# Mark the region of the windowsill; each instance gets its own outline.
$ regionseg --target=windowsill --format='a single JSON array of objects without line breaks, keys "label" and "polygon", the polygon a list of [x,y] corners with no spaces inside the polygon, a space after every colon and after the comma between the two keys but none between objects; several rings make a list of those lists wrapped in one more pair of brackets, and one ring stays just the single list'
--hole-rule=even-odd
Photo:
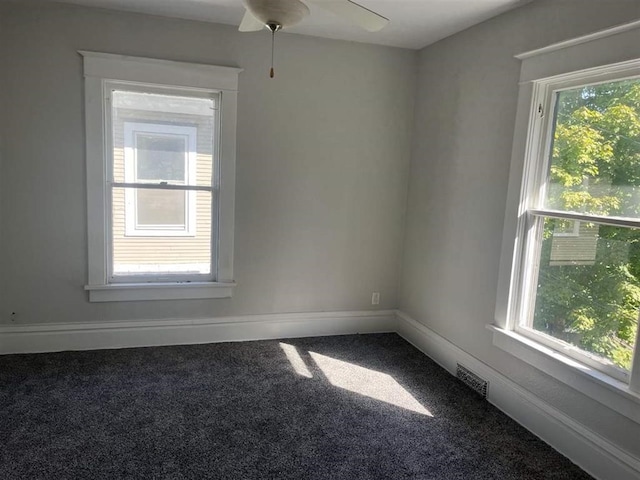
[{"label": "windowsill", "polygon": [[500,328],[494,325],[486,325],[493,333],[493,344],[503,350],[578,391],[636,422],[640,424],[640,394],[629,389],[628,385],[539,343],[518,333]]},{"label": "windowsill", "polygon": [[234,282],[169,282],[165,283],[131,283],[96,285],[86,285],[84,289],[89,291],[89,302],[102,302],[158,300],[200,299],[217,298],[228,298],[232,296],[233,289],[237,284]]}]

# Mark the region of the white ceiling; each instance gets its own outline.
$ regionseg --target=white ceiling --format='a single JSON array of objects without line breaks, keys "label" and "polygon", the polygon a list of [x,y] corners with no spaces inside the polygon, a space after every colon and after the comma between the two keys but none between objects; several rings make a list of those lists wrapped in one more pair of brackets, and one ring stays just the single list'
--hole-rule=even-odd
[{"label": "white ceiling", "polygon": [[[358,3],[390,19],[390,23],[382,31],[374,33],[367,32],[334,15],[326,12],[309,2],[311,14],[300,24],[287,30],[291,33],[399,47],[418,49],[494,16],[505,11],[527,3],[533,0],[354,0]],[[244,13],[243,0],[56,0],[65,2],[97,7],[138,12],[178,18],[198,20],[238,26]],[[257,33],[245,33],[250,36]]]}]

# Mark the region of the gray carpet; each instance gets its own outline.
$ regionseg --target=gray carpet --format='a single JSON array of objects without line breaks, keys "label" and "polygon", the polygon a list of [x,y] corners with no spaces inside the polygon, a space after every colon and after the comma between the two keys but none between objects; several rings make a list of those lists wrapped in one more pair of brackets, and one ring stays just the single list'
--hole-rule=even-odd
[{"label": "gray carpet", "polygon": [[0,478],[5,479],[332,479],[563,479],[578,480],[591,478],[573,464],[497,410],[395,334],[314,338],[274,341],[7,356],[0,357]]}]

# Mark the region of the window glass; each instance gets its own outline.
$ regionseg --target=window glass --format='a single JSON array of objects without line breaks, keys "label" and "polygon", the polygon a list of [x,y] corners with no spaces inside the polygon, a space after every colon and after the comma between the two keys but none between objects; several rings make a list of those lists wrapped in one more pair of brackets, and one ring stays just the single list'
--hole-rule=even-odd
[{"label": "window glass", "polygon": [[559,237],[552,234],[562,221],[546,217],[544,221],[533,324],[534,329],[601,357],[624,370],[630,369],[637,328],[640,303],[640,230],[628,228],[582,222],[578,237]]},{"label": "window glass", "polygon": [[184,183],[186,179],[186,170],[188,166],[188,137],[175,135],[167,135],[144,133],[136,133],[135,138],[136,166],[136,176],[138,181],[167,181]]},{"label": "window glass", "polygon": [[640,217],[640,80],[634,79],[587,86],[558,92],[556,99],[556,113],[548,185],[544,208],[608,216]]},{"label": "window glass", "polygon": [[[145,205],[138,210],[145,215],[141,220],[155,226],[163,222],[161,231],[154,235],[154,228],[145,235],[126,235],[126,222],[125,209],[116,207],[130,194],[135,192],[136,188],[113,188],[113,200],[114,206],[112,215],[113,243],[113,266],[112,270],[115,282],[134,275],[207,275],[211,273],[211,191],[188,192],[194,197],[198,219],[196,230],[193,235],[184,235],[172,236],[166,230],[172,228],[184,228],[179,222],[184,222],[184,216],[174,204],[184,205],[184,193],[180,191],[148,189],[137,189],[137,195],[143,194],[145,199],[140,205]],[[153,208],[147,208],[147,200],[153,204]],[[140,226],[146,227],[147,223]]]},{"label": "window glass", "polygon": [[186,193],[182,191],[166,190],[140,189],[136,191],[137,221],[137,226],[156,227],[165,228],[171,226],[177,226],[184,227],[186,224]]}]

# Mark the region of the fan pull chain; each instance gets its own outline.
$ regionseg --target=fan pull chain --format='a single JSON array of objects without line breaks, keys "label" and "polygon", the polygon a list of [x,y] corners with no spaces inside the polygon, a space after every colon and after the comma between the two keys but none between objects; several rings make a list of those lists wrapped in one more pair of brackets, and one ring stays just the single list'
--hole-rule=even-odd
[{"label": "fan pull chain", "polygon": [[274,51],[275,33],[276,29],[272,29],[271,34],[272,32],[271,52],[271,63],[270,74],[270,78],[274,78]]}]

